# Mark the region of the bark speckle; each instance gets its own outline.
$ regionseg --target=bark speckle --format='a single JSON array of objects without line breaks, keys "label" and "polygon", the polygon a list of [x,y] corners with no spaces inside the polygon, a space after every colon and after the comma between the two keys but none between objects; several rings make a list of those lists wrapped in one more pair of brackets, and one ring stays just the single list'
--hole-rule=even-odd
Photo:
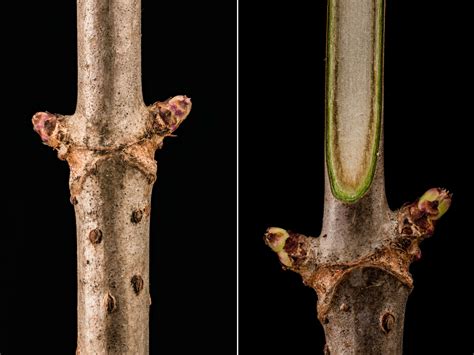
[{"label": "bark speckle", "polygon": [[134,292],[137,296],[139,295],[143,288],[144,284],[143,278],[139,275],[134,275],[131,279],[131,284]]},{"label": "bark speckle", "polygon": [[143,212],[140,210],[136,210],[132,212],[132,216],[131,219],[132,223],[137,224],[141,221],[143,216]]},{"label": "bark speckle", "polygon": [[89,239],[92,244],[96,245],[101,243],[102,239],[102,232],[100,229],[96,228],[96,229],[91,230],[89,234]]},{"label": "bark speckle", "polygon": [[70,203],[73,205],[77,205],[78,201],[76,197],[75,196],[71,196],[70,199]]},{"label": "bark speckle", "polygon": [[339,309],[344,312],[346,312],[350,310],[350,308],[346,303],[342,303]]},{"label": "bark speckle", "polygon": [[105,304],[107,313],[109,314],[113,313],[116,309],[117,307],[116,302],[116,298],[112,295],[109,293],[108,292],[105,298]]},{"label": "bark speckle", "polygon": [[389,312],[387,312],[383,314],[380,321],[381,328],[384,333],[387,334],[394,328],[395,324],[395,319],[394,315]]}]

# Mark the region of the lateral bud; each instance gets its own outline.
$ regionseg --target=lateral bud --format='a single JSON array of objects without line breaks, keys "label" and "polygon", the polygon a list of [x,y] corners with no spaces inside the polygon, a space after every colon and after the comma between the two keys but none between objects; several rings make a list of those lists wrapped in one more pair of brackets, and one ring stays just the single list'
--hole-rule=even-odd
[{"label": "lateral bud", "polygon": [[264,238],[265,242],[278,256],[280,261],[284,266],[289,267],[293,266],[293,261],[285,250],[285,245],[287,240],[290,236],[288,232],[281,228],[275,227],[271,227],[267,229]]},{"label": "lateral bud", "polygon": [[432,188],[425,192],[419,199],[412,203],[404,205],[400,210],[398,214],[398,227],[400,235],[406,240],[403,244],[412,245],[407,241],[413,241],[412,253],[415,261],[422,257],[418,247],[421,240],[432,235],[434,232],[436,222],[447,212],[451,204],[452,198],[452,194],[446,190],[441,188]]},{"label": "lateral bud", "polygon": [[59,158],[63,160],[66,158],[69,148],[69,137],[63,120],[68,116],[64,116],[47,112],[38,112],[32,117],[32,122],[34,130],[40,137],[43,143],[57,150]]},{"label": "lateral bud", "polygon": [[153,126],[156,133],[161,136],[168,136],[172,134],[186,118],[189,114],[192,106],[190,98],[183,95],[179,95],[162,102],[157,102],[148,107],[153,117]]},{"label": "lateral bud", "polygon": [[419,200],[417,206],[419,210],[427,214],[431,220],[437,220],[443,216],[447,211],[451,204],[452,198],[452,194],[446,190],[441,188],[432,188],[424,193],[423,195]]},{"label": "lateral bud", "polygon": [[301,267],[309,262],[316,263],[315,259],[310,256],[309,251],[311,243],[310,240],[313,239],[300,234],[285,230],[281,228],[273,227],[267,229],[264,239],[266,243],[278,256],[280,261],[284,267],[292,269],[293,271],[297,271],[301,269]]},{"label": "lateral bud", "polygon": [[58,116],[54,114],[47,112],[38,112],[33,116],[32,120],[34,131],[37,132],[44,143],[54,148],[57,145],[54,138],[56,131],[58,120]]}]

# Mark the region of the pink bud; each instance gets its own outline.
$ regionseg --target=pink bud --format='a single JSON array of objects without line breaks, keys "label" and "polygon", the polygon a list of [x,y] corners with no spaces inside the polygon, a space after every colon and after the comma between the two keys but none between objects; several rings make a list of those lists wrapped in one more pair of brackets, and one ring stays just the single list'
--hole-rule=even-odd
[{"label": "pink bud", "polygon": [[57,116],[53,114],[46,112],[38,112],[33,116],[32,121],[34,129],[40,136],[43,142],[48,143],[48,142],[56,127],[57,123]]}]

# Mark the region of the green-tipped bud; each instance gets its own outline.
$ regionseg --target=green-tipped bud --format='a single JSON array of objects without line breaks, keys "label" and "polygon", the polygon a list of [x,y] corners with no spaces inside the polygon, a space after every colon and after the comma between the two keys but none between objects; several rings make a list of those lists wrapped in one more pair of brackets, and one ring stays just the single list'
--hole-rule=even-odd
[{"label": "green-tipped bud", "polygon": [[277,253],[283,250],[284,247],[287,239],[289,238],[289,235],[287,231],[281,228],[273,227],[267,229],[265,236],[265,240],[267,244],[273,251]]},{"label": "green-tipped bud", "polygon": [[428,215],[430,220],[436,220],[442,217],[446,213],[449,208],[451,204],[452,194],[447,191],[447,190],[439,188],[432,188],[424,193],[424,195],[419,199],[418,204],[418,209],[424,212]]},{"label": "green-tipped bud", "polygon": [[293,260],[291,259],[286,251],[283,250],[277,253],[277,254],[281,263],[285,266],[287,267],[291,267],[293,264]]},{"label": "green-tipped bud", "polygon": [[275,227],[272,227],[267,229],[265,236],[265,241],[268,246],[275,252],[276,252],[278,256],[280,261],[284,266],[289,267],[293,266],[293,262],[288,254],[284,249],[287,240],[290,236],[288,232],[284,229]]}]

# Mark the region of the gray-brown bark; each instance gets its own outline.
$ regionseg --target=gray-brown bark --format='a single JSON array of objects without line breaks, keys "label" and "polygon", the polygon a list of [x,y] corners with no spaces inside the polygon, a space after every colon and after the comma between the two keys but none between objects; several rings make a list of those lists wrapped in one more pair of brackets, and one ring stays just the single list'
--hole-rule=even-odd
[{"label": "gray-brown bark", "polygon": [[191,108],[190,100],[183,95],[146,107],[142,99],[141,76],[141,35],[141,0],[77,0],[78,39],[78,94],[76,112],[70,117],[41,112],[33,116],[33,124],[43,141],[58,151],[58,156],[69,163],[71,199],[75,209],[77,228],[78,298],[78,339],[77,354],[147,354],[149,350],[148,331],[150,298],[149,283],[149,221],[152,186],[156,178],[155,150],[161,147],[164,138],[172,133],[187,116]]},{"label": "gray-brown bark", "polygon": [[[450,206],[451,196],[447,191],[437,188],[429,190],[418,200],[394,212],[389,209],[385,196],[383,154],[383,137],[375,138],[374,125],[366,123],[379,117],[379,128],[382,132],[381,94],[383,82],[375,79],[381,71],[381,53],[382,20],[384,3],[380,0],[329,0],[328,67],[326,129],[332,124],[336,132],[326,135],[325,197],[323,226],[320,237],[312,238],[273,227],[267,230],[265,241],[278,256],[283,267],[299,273],[305,284],[315,289],[318,297],[318,317],[324,327],[326,338],[325,354],[402,354],[403,324],[406,300],[413,286],[409,268],[411,262],[420,258],[419,242],[433,234],[435,223]],[[364,175],[360,171],[370,169],[370,156],[375,158],[373,176],[362,196],[357,196],[356,190],[362,191]],[[361,115],[375,115],[371,118],[357,119]],[[350,151],[352,143],[360,148]],[[368,52],[358,56],[361,49]],[[369,83],[358,83],[362,79]],[[361,175],[356,180],[351,177]],[[354,96],[358,102],[354,105]]]}]

